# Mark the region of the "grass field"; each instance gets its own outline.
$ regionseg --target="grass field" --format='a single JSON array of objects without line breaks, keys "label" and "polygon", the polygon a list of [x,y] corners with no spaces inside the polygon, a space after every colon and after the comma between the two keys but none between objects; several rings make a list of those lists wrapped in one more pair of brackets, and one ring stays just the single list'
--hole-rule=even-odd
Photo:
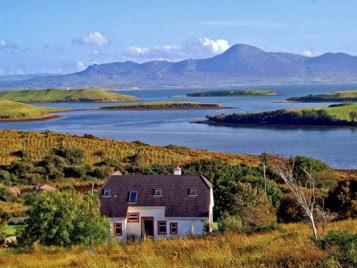
[{"label": "grass field", "polygon": [[52,88],[54,89],[34,90],[19,90],[7,91],[0,94],[0,99],[6,99],[21,102],[31,103],[42,102],[92,102],[96,101],[103,102],[126,101],[130,101],[137,100],[137,98],[133,96],[121,94],[105,91],[104,89],[98,88],[72,89],[70,90]]},{"label": "grass field", "polygon": [[329,114],[339,119],[344,120],[350,121],[351,120],[350,115],[351,112],[356,112],[357,114],[357,104],[350,104],[348,105],[343,105],[334,107],[330,107],[324,108]]},{"label": "grass field", "polygon": [[[0,267],[7,267],[140,267],[338,267],[336,262],[331,257],[331,249],[323,250],[315,245],[311,238],[310,227],[306,224],[291,224],[279,225],[278,229],[270,232],[250,235],[240,234],[231,234],[201,237],[189,237],[177,239],[160,240],[155,242],[149,241],[127,244],[112,243],[91,248],[87,248],[79,246],[71,248],[49,247],[42,247],[38,246],[31,252],[21,252],[14,249],[0,249]],[[349,220],[329,224],[319,230],[320,234],[325,233],[329,230],[334,229],[347,230],[352,233],[357,233],[357,220]]]},{"label": "grass field", "polygon": [[346,90],[344,91],[340,91],[329,93],[324,94],[310,95],[299,97],[294,97],[287,99],[291,101],[310,102],[321,102],[342,101],[357,101],[357,90]]},{"label": "grass field", "polygon": [[197,97],[222,96],[274,96],[278,94],[274,91],[270,90],[218,90],[214,91],[206,91],[198,92],[187,94],[187,96],[193,97]]},{"label": "grass field", "polygon": [[85,137],[48,132],[39,133],[37,132],[29,132],[5,130],[0,130],[0,142],[1,146],[0,155],[0,165],[8,165],[13,161],[17,159],[12,153],[21,150],[25,150],[29,155],[28,157],[34,161],[38,161],[43,159],[47,155],[56,147],[63,144],[70,148],[77,148],[84,151],[86,163],[91,164],[101,161],[102,157],[98,156],[95,152],[104,152],[107,159],[122,161],[136,154],[140,154],[140,161],[141,165],[158,164],[179,165],[201,159],[213,159],[211,158],[221,159],[232,164],[245,164],[249,166],[257,166],[259,163],[259,158],[253,156],[241,154],[230,154],[200,150],[196,150],[188,148],[176,146],[171,146],[167,148],[156,146],[145,146],[137,143],[111,140],[92,137]]},{"label": "grass field", "polygon": [[45,118],[50,116],[49,112],[64,111],[64,109],[54,108],[41,107],[9,100],[4,100],[0,99],[0,120],[19,120],[40,119]]},{"label": "grass field", "polygon": [[193,102],[189,102],[169,101],[158,101],[154,102],[135,102],[122,104],[118,104],[110,106],[101,107],[101,109],[119,109],[152,110],[165,110],[186,109],[201,109],[214,108],[218,108],[222,107],[218,104],[205,104]]}]

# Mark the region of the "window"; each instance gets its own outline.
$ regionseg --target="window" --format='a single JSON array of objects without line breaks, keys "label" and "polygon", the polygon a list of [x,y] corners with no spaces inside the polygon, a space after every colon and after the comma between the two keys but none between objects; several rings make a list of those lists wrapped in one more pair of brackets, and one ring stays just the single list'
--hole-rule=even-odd
[{"label": "window", "polygon": [[160,188],[157,188],[153,189],[153,195],[156,196],[161,196],[162,194],[162,192]]},{"label": "window", "polygon": [[167,228],[166,221],[158,221],[158,234],[166,234],[167,232]]},{"label": "window", "polygon": [[131,191],[130,190],[129,195],[128,201],[131,202],[136,202],[137,200],[138,192],[136,191]]},{"label": "window", "polygon": [[122,223],[114,223],[114,236],[122,236]]},{"label": "window", "polygon": [[189,195],[192,196],[196,196],[197,194],[197,190],[195,189],[190,188],[188,192]]},{"label": "window", "polygon": [[128,218],[128,222],[139,222],[139,213],[135,212],[134,213],[132,212],[130,213],[128,213],[127,218]]},{"label": "window", "polygon": [[106,189],[102,189],[102,196],[105,197],[110,197],[111,191],[112,190]]},{"label": "window", "polygon": [[178,223],[176,222],[171,222],[170,225],[170,234],[177,234],[178,232]]}]

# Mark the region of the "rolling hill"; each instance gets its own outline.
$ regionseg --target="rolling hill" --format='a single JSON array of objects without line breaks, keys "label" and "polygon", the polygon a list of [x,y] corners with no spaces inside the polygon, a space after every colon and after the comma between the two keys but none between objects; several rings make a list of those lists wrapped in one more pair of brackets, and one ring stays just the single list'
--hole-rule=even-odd
[{"label": "rolling hill", "polygon": [[6,91],[0,94],[0,99],[4,99],[16,101],[21,102],[31,103],[50,102],[96,102],[94,101],[103,102],[130,101],[136,100],[136,97],[132,96],[105,91],[104,89],[98,88],[72,89],[69,90],[52,88],[51,89],[37,90],[22,90]]},{"label": "rolling hill", "polygon": [[190,59],[177,62],[159,61],[146,62],[141,64],[130,61],[101,64],[95,64],[80,72],[63,75],[42,76],[20,81],[6,81],[0,82],[0,88],[36,87],[34,88],[77,86],[75,87],[93,86],[116,87],[162,88],[193,87],[222,87],[243,84],[292,83],[320,83],[357,82],[357,57],[342,53],[328,53],[315,57],[307,57],[297,54],[277,52],[266,52],[256,47],[244,44],[236,44],[223,53],[209,59]]}]

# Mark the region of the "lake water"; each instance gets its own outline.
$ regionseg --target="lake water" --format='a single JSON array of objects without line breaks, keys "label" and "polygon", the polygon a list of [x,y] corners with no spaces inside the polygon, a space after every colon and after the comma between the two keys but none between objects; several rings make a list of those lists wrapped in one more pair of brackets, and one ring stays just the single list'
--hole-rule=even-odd
[{"label": "lake water", "polygon": [[[213,114],[239,112],[252,112],[318,106],[326,106],[331,103],[318,104],[284,103],[285,99],[291,96],[299,96],[352,88],[354,85],[310,85],[308,86],[266,86],[265,89],[272,89],[278,92],[278,96],[261,97],[257,96],[231,97],[215,97],[193,98],[185,97],[186,93],[200,90],[183,89],[167,90],[142,90],[120,91],[125,93],[135,95],[145,101],[168,100],[177,100],[213,103],[219,103],[232,109],[214,110],[155,111],[90,111],[70,112],[61,114],[62,118],[54,120],[10,123],[1,123],[0,128],[7,129],[30,130],[49,130],[59,132],[81,134],[86,133],[113,139],[130,141],[139,140],[146,143],[162,145],[173,144],[195,148],[234,153],[260,154],[264,151],[287,156],[294,155],[305,155],[320,159],[335,167],[346,168],[357,168],[357,129],[341,128],[314,128],[230,127],[221,127],[189,123],[193,121],[204,119],[207,114]],[[46,106],[82,109],[100,107],[103,103],[60,103],[56,104],[41,104]]]}]

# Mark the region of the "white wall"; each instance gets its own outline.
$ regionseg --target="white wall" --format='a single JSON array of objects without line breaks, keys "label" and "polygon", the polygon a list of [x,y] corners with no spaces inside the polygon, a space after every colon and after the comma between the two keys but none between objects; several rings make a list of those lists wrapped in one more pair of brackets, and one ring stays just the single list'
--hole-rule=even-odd
[{"label": "white wall", "polygon": [[[136,239],[141,239],[141,217],[154,217],[154,239],[158,239],[167,237],[187,235],[194,234],[204,234],[205,221],[209,220],[208,218],[194,217],[175,217],[165,218],[165,207],[128,207],[128,213],[132,213],[134,212],[139,213],[139,222],[127,222],[126,218],[110,218],[111,226],[111,231],[112,237],[114,234],[114,223],[122,223],[122,227],[123,235],[116,238],[117,240],[124,241],[126,240],[128,234],[130,235],[134,234]],[[167,221],[167,234],[158,234],[158,230],[157,221]],[[178,234],[170,234],[170,222],[177,222],[178,226]]]}]

